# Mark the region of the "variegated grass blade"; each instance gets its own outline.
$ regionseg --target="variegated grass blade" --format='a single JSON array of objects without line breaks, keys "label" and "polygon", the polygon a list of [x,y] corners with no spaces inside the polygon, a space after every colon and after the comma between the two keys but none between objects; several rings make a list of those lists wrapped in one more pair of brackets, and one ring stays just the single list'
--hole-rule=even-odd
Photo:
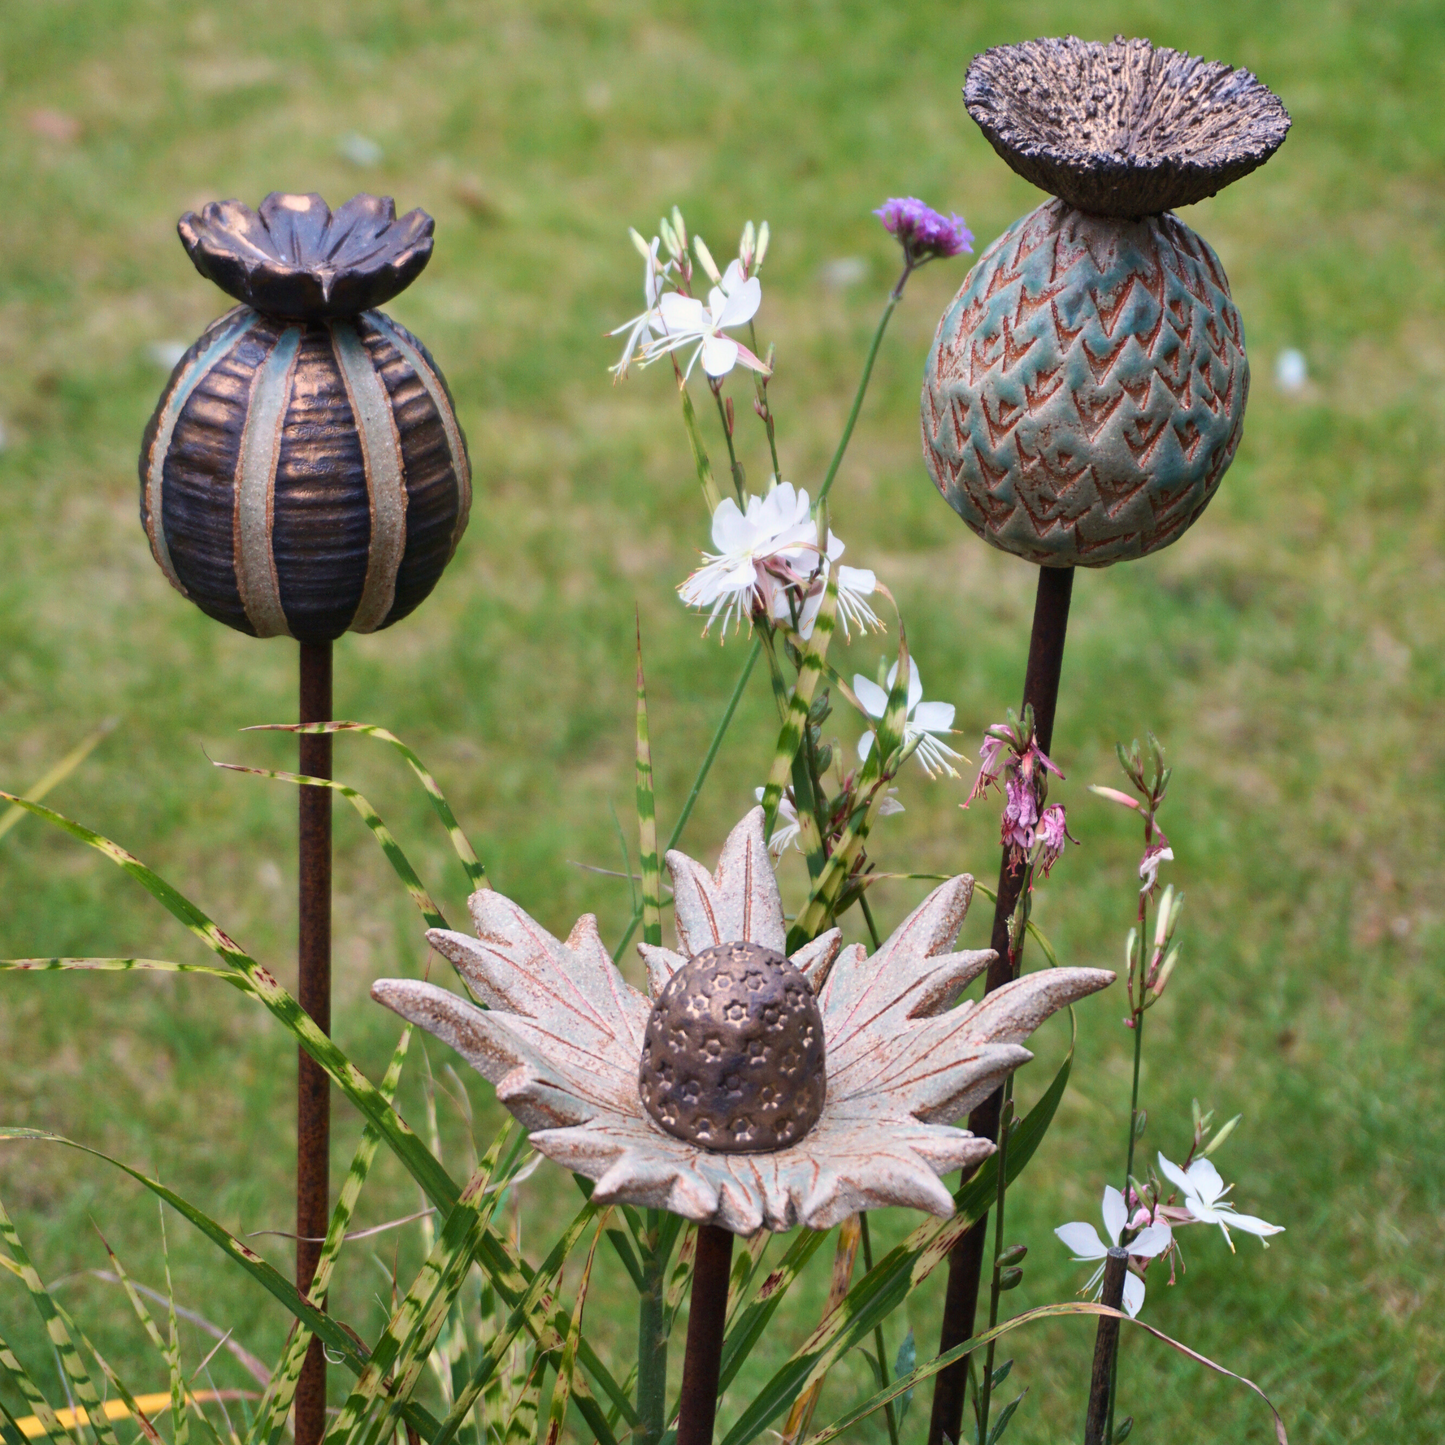
[{"label": "variegated grass blade", "polygon": [[[117,719],[111,718],[106,720],[59,762],[26,790],[24,796],[32,801],[38,802],[47,794],[71,775],[86,759],[94,749],[117,724]],[[13,802],[0,816],[0,838],[4,837],[25,815],[25,810]]]},{"label": "variegated grass blade", "polygon": [[484,868],[433,775],[426,769],[417,755],[393,733],[379,726],[350,721],[336,721],[312,724],[277,724],[259,725],[242,731],[279,731],[320,734],[352,732],[388,743],[399,752],[420,782],[445,830],[473,891],[490,887]]},{"label": "variegated grass blade", "polygon": [[583,1317],[598,1242],[602,1235],[610,1211],[604,1211],[588,1251],[579,1283],[573,1311],[557,1368],[557,1376],[549,1406],[544,1445],[560,1445],[561,1433],[577,1372],[577,1355],[581,1337]]}]

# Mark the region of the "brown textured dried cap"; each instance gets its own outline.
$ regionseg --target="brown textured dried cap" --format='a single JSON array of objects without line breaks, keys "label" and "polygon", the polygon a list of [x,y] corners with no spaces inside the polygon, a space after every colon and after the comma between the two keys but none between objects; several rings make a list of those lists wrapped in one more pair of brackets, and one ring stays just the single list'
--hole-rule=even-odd
[{"label": "brown textured dried cap", "polygon": [[272,192],[255,211],[236,200],[213,202],[180,218],[176,229],[197,270],[233,297],[267,314],[287,319],[308,320],[355,315],[384,303],[407,287],[426,266],[433,248],[434,219],[418,208],[398,218],[392,198],[359,193],[333,213],[316,193],[299,195]]},{"label": "brown textured dried cap", "polygon": [[1263,164],[1283,142],[1292,122],[1279,98],[1249,72],[1121,35],[1107,45],[1070,36],[989,49],[975,57],[966,75],[964,105],[1000,155],[1020,175],[1078,209],[1103,216],[1137,218],[1201,201]]}]

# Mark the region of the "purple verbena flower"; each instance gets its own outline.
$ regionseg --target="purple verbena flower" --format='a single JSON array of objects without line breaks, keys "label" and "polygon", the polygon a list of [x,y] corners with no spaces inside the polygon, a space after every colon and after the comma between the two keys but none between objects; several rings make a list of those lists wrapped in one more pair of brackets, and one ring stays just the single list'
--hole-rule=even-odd
[{"label": "purple verbena flower", "polygon": [[960,215],[945,216],[912,197],[890,199],[874,212],[889,233],[895,236],[903,247],[910,268],[935,258],[946,258],[972,251],[973,235]]}]

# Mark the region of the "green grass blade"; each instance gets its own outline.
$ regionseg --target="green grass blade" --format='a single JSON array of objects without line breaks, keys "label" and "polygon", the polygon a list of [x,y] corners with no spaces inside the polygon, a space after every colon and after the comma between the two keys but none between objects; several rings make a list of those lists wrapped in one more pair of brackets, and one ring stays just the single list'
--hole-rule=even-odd
[{"label": "green grass blade", "polygon": [[100,1394],[53,1300],[43,1284],[29,1257],[8,1213],[0,1201],[0,1234],[35,1306],[58,1358],[77,1404],[88,1417],[91,1430],[102,1445],[119,1445],[114,1432],[103,1413]]},{"label": "green grass blade", "polygon": [[230,763],[214,763],[220,769],[291,783],[295,785],[327,788],[340,794],[352,804],[376,839],[388,861],[430,928],[449,929],[447,920],[428,892],[395,838],[371,804],[359,791],[341,782],[282,771],[265,769]]},{"label": "green grass blade", "polygon": [[[378,1131],[369,1121],[365,1127],[333,1211],[309,1295],[318,1305],[324,1300],[332,1273],[381,1138]],[[251,1445],[263,1440],[279,1445],[312,1336],[311,1331],[298,1321],[293,1329],[247,1438]],[[394,1099],[412,1036],[412,1025],[407,1024],[401,1033],[379,1090],[388,1103]]]},{"label": "green grass blade", "polygon": [[733,1326],[726,1331],[723,1348],[719,1389],[724,1391],[735,1377],[745,1360],[762,1337],[787,1292],[828,1236],[826,1231],[800,1230],[793,1238],[782,1258],[768,1274]]},{"label": "green grass blade", "polygon": [[516,1338],[529,1319],[544,1321],[544,1327],[538,1331],[538,1362],[550,1351],[553,1342],[549,1328],[545,1326],[548,1295],[552,1283],[562,1269],[572,1250],[598,1211],[589,1201],[576,1215],[567,1230],[563,1232],[523,1293],[515,1302],[505,1323],[493,1338],[466,1387],[459,1395],[430,1445],[449,1445],[484,1389],[497,1371]]},{"label": "green grass blade", "polygon": [[64,1307],[57,1302],[56,1308],[66,1326],[94,1358],[108,1381],[113,1386],[146,1438],[153,1445],[165,1445],[149,1418],[141,1409],[135,1398],[123,1381],[84,1333],[80,1330]]},{"label": "green grass blade", "polygon": [[636,666],[637,700],[636,727],[636,804],[639,834],[639,863],[642,880],[641,910],[644,942],[654,946],[661,946],[661,882],[656,823],[654,787],[649,734],[646,687],[643,667],[639,617],[637,621]]},{"label": "green grass blade", "polygon": [[4,1337],[0,1335],[0,1369],[21,1395],[40,1425],[43,1433],[39,1438],[51,1445],[64,1445],[70,1438],[50,1404],[8,1345]]},{"label": "green grass blade", "polygon": [[116,843],[44,806],[0,792],[0,798],[8,798],[100,852],[129,874],[210,949],[247,978],[260,1002],[275,1016],[356,1107],[377,1128],[393,1153],[412,1175],[432,1203],[448,1212],[459,1197],[459,1187],[377,1090],[266,969],[249,956],[205,914],[157,874]]},{"label": "green grass blade", "polygon": [[[681,836],[727,732],[763,646],[762,635],[760,631],[750,651],[694,780],[683,808],[668,840],[667,849],[674,848]],[[642,918],[642,913],[639,908],[634,914],[622,938],[613,953],[613,961],[618,962]]]},{"label": "green grass blade", "polygon": [[[996,1194],[997,1156],[992,1156],[955,1195],[955,1213],[948,1221],[927,1221],[877,1263],[872,1271],[854,1285],[840,1305],[778,1370],[747,1407],[726,1436],[722,1445],[748,1445],[816,1379],[821,1379],[848,1350],[867,1341],[875,1324],[889,1316],[947,1257],[954,1243],[987,1211]],[[1047,1091],[1022,1122],[1010,1141],[1006,1172],[1011,1183],[1031,1159],[1051,1123],[1068,1082],[1073,1055],[1072,1047]],[[731,1358],[733,1375],[741,1362],[741,1353],[735,1350]],[[723,1359],[730,1359],[726,1341]]]},{"label": "green grass blade", "polygon": [[490,887],[484,868],[434,777],[423,765],[417,755],[394,734],[382,727],[349,721],[336,721],[313,724],[272,724],[246,729],[242,731],[268,730],[318,734],[353,732],[388,743],[400,753],[424,788],[433,808],[448,834],[454,850],[473,890],[486,889]]},{"label": "green grass blade", "polygon": [[[25,795],[30,801],[38,802],[50,791],[71,775],[85,760],[94,749],[116,725],[117,720],[113,718],[105,721],[62,760],[26,790]],[[0,838],[4,837],[25,815],[26,810],[17,804],[13,803],[0,817]]]},{"label": "green grass blade", "polygon": [[577,1356],[581,1335],[583,1317],[596,1250],[609,1211],[605,1211],[593,1236],[578,1287],[577,1296],[557,1370],[557,1376],[549,1406],[544,1445],[559,1445],[577,1369]]},{"label": "green grass blade", "polygon": [[[802,659],[775,750],[762,801],[765,814],[765,837],[771,837],[776,822],[778,806],[802,741],[817,684],[822,674],[828,648],[833,636],[838,595],[838,568],[832,568],[813,630]],[[819,519],[820,535],[826,535],[826,510]]]},{"label": "green grass blade", "polygon": [[500,1445],[525,1445],[534,1439],[540,1412],[540,1399],[547,1358],[539,1351],[516,1393],[515,1400],[507,1416],[505,1432]]},{"label": "green grass blade", "polygon": [[252,997],[258,996],[246,976],[235,971],[200,965],[179,964],[165,960],[142,958],[97,958],[53,957],[0,960],[0,971],[52,971],[69,970],[92,971],[150,971],[200,974],[222,979],[242,993]]},{"label": "green grass blade", "polygon": [[26,1437],[20,1428],[19,1423],[5,1406],[3,1401],[0,1401],[0,1441],[5,1445],[29,1445]]},{"label": "green grass blade", "polygon": [[900,1377],[828,1426],[808,1438],[804,1445],[825,1445],[842,1435],[860,1421],[956,1361],[1024,1325],[1052,1318],[1075,1316],[1110,1317],[1143,1330],[1179,1352],[1214,1371],[1243,1384],[1260,1397],[1271,1411],[1277,1445],[1289,1445],[1284,1424],[1272,1401],[1256,1383],[1227,1369],[1143,1322],[1102,1304],[1090,1302],[1061,1302],[1028,1310],[962,1343],[914,1370],[907,1376]]},{"label": "green grass blade", "polygon": [[[498,1136],[487,1156],[468,1182],[422,1266],[375,1345],[371,1357],[326,1438],[344,1445],[362,1445],[375,1440],[392,1420],[391,1405],[408,1396],[443,1325],[470,1266],[477,1237],[499,1196],[486,1194],[511,1126]],[[373,1415],[373,1409],[385,1396],[386,1404]]]}]

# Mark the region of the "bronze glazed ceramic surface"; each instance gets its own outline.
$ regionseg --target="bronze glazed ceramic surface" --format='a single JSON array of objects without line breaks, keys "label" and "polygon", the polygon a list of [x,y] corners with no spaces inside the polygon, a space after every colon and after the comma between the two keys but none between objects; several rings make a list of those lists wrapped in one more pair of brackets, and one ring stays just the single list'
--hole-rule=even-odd
[{"label": "bronze glazed ceramic surface", "polygon": [[198,267],[236,295],[275,305],[275,310],[238,306],[212,324],[177,364],[145,432],[139,464],[141,517],[156,561],[172,584],[211,617],[256,637],[288,635],[310,644],[329,642],[346,631],[377,631],[405,617],[427,597],[454,553],[468,519],[472,488],[466,446],[443,375],[421,341],[377,309],[336,314],[337,306],[395,294],[420,270],[430,252],[430,219],[416,211],[396,222],[390,200],[357,196],[332,217],[318,197],[269,196],[257,214],[231,201],[183,218],[179,228]]},{"label": "bronze glazed ceramic surface", "polygon": [[967,524],[989,543],[1038,564],[1101,566],[1150,553],[1176,540],[1206,507],[1239,445],[1249,381],[1242,324],[1218,258],[1204,241],[1172,215],[1129,221],[1097,217],[1053,199],[1014,225],[987,249],[943,317],[926,365],[921,412],[924,456],[936,486]]},{"label": "bronze glazed ceramic surface", "polygon": [[1249,72],[1155,45],[1146,39],[1117,38],[1108,45],[1065,37],[990,49],[975,58],[965,80],[965,105],[998,153],[1017,173],[1077,208],[1099,215],[1138,218],[1201,201],[1262,165],[1284,141],[1291,121],[1279,99]]},{"label": "bronze glazed ceramic surface", "polygon": [[749,1153],[782,1148],[799,1141],[820,1118],[827,1090],[822,1017],[808,980],[780,953],[754,943],[736,942],[706,948],[675,973],[655,1001],[645,1034],[638,1084],[642,1102],[653,1119],[671,1135],[722,1152]]}]

